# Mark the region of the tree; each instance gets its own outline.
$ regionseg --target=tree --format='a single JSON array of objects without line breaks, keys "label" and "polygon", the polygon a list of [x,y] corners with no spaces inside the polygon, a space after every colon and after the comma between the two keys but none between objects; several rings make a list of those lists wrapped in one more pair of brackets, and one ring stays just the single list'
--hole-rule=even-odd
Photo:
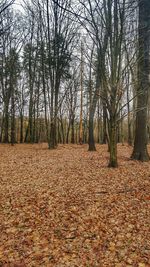
[{"label": "tree", "polygon": [[9,92],[10,90],[11,104],[11,143],[13,146],[16,141],[16,133],[15,120],[16,104],[17,86],[18,76],[20,72],[20,64],[18,54],[13,47],[10,51],[10,54],[8,60],[8,70],[9,74],[8,87]]},{"label": "tree", "polygon": [[66,140],[66,143],[69,143],[69,137],[70,131],[71,129],[71,134],[70,141],[73,145],[75,142],[75,120],[77,108],[77,102],[79,82],[80,79],[78,73],[78,66],[72,68],[72,72],[71,77],[67,83],[66,95],[65,99],[66,103],[66,108],[68,112],[67,117],[69,118],[68,125]]},{"label": "tree", "polygon": [[80,74],[80,115],[79,130],[79,142],[81,146],[83,142],[83,43],[81,40],[81,59]]},{"label": "tree", "polygon": [[[16,101],[17,91],[18,93],[17,86],[18,76],[20,67],[19,60],[19,56],[18,52],[22,33],[19,28],[20,19],[18,15],[14,13],[12,9],[8,7],[10,5],[7,5],[7,8],[4,8],[2,13],[0,13],[1,25],[3,30],[3,34],[1,36],[0,59],[0,85],[2,101],[3,118],[2,119],[1,141],[8,143],[10,140],[12,144],[15,142],[15,121]],[[11,138],[9,138],[9,131],[10,133]]]},{"label": "tree", "polygon": [[149,56],[150,50],[150,33],[149,35],[150,29],[150,1],[148,0],[140,0],[138,1],[139,5],[139,47],[138,70],[138,86],[137,93],[142,90],[142,93],[138,94],[137,99],[137,106],[136,123],[135,136],[134,147],[133,152],[131,158],[134,159],[144,161],[148,161],[149,157],[147,149],[147,112],[148,98],[149,86],[150,64],[150,60]]},{"label": "tree", "polygon": [[58,101],[60,92],[60,88],[63,80],[68,78],[69,68],[71,60],[72,53],[77,39],[75,39],[77,30],[77,25],[75,25],[75,20],[72,20],[72,16],[68,16],[66,10],[70,8],[72,2],[71,0],[63,1],[53,1],[50,4],[48,0],[46,1],[47,33],[47,37],[48,59],[49,68],[50,90],[50,133],[48,143],[49,148],[52,149],[57,147],[57,133],[58,111]]}]

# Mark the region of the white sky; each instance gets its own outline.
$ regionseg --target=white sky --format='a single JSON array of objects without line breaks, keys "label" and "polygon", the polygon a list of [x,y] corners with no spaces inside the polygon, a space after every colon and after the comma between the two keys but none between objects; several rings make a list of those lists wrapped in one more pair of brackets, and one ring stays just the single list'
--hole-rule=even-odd
[{"label": "white sky", "polygon": [[22,6],[23,2],[22,0],[15,0],[15,2],[13,4],[13,8],[17,9],[15,10],[23,11],[23,10]]}]

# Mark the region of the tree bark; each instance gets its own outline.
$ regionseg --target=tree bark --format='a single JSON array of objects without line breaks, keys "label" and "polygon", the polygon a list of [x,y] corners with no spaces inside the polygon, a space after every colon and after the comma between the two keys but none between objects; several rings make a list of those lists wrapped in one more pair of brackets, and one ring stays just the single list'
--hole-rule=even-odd
[{"label": "tree bark", "polygon": [[110,131],[109,136],[109,148],[110,156],[109,163],[108,167],[114,167],[112,168],[118,167],[117,156],[117,129],[116,125],[115,120],[111,119],[109,125],[109,133]]},{"label": "tree bark", "polygon": [[92,111],[94,112],[90,112],[89,117],[89,140],[88,145],[89,143],[89,149],[87,150],[92,151],[96,151],[94,136],[94,113],[96,112]]},{"label": "tree bark", "polygon": [[133,152],[131,158],[137,160],[144,161],[148,161],[149,157],[147,149],[147,114],[148,96],[149,80],[150,68],[149,70],[150,64],[149,56],[150,48],[150,38],[149,34],[150,28],[150,1],[148,0],[139,0],[139,50],[138,73],[138,93],[139,93],[139,91],[143,92],[138,95],[137,100],[137,106],[136,123],[135,136],[134,147]]},{"label": "tree bark", "polygon": [[74,114],[71,120],[71,143],[74,144],[75,142],[75,137],[74,124]]},{"label": "tree bark", "polygon": [[23,113],[21,109],[20,120],[20,143],[23,143]]},{"label": "tree bark", "polygon": [[8,104],[5,104],[5,109],[4,124],[4,143],[9,143],[9,134],[8,136],[9,128],[9,117]]},{"label": "tree bark", "polygon": [[107,113],[106,106],[107,105],[103,104],[103,135],[102,144],[106,144],[107,142],[107,129],[106,131],[107,123]]}]

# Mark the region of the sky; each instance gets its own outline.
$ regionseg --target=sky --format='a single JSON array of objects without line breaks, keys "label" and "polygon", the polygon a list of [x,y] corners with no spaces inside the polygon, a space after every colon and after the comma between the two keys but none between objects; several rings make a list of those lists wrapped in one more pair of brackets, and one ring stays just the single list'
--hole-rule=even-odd
[{"label": "sky", "polygon": [[15,0],[14,4],[13,5],[13,6],[16,10],[23,11],[22,4],[23,4],[23,0]]}]

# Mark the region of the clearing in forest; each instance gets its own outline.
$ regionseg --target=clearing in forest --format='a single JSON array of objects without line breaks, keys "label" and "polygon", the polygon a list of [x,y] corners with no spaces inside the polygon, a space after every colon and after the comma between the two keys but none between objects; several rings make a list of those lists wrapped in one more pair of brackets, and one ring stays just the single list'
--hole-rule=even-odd
[{"label": "clearing in forest", "polygon": [[143,163],[129,160],[132,148],[125,146],[118,145],[119,169],[113,169],[107,168],[108,158],[107,146],[103,145],[97,145],[97,152],[87,152],[87,145],[59,145],[57,150],[48,150],[46,144],[32,145],[16,145],[13,147],[9,145],[0,145],[0,259],[0,266],[5,267],[20,267],[24,266],[29,267],[52,267],[97,267],[110,266],[114,267],[135,266],[141,267],[150,266],[150,197],[149,193],[150,185],[150,163]]}]

